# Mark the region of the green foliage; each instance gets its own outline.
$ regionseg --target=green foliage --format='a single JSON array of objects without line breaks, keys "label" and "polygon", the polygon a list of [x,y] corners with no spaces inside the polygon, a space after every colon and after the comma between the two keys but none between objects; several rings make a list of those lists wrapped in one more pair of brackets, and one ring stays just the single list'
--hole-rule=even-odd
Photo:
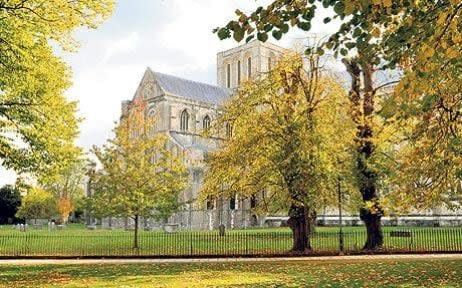
[{"label": "green foliage", "polygon": [[10,185],[4,185],[0,190],[0,224],[7,224],[10,220],[15,221],[15,215],[18,209],[21,204],[21,196],[19,191],[14,187]]},{"label": "green foliage", "polygon": [[297,55],[286,55],[266,77],[245,83],[225,106],[223,113],[216,123],[220,127],[232,122],[233,128],[233,136],[225,141],[220,149],[210,155],[202,195],[204,199],[210,196],[224,196],[259,197],[260,211],[270,212],[287,211],[291,204],[315,209],[337,200],[335,186],[340,174],[346,176],[344,168],[350,163],[346,149],[351,143],[353,136],[353,127],[347,115],[344,91],[327,73],[323,74],[316,65],[317,57],[313,58],[313,70],[305,73],[302,58]]},{"label": "green foliage", "polygon": [[[393,67],[409,56],[413,58],[423,51],[425,47],[435,47],[445,54],[456,57],[459,52],[452,45],[459,45],[460,25],[460,15],[462,7],[458,0],[432,1],[413,1],[405,0],[399,1],[383,0],[336,0],[332,1],[318,0],[275,0],[265,7],[260,7],[248,14],[236,10],[237,19],[230,22],[225,27],[214,29],[220,32],[220,39],[229,38],[232,31],[243,31],[247,36],[257,33],[277,31],[285,35],[289,30],[289,26],[296,26],[301,29],[307,31],[311,29],[311,23],[319,7],[332,8],[334,13],[334,17],[327,17],[323,20],[325,24],[336,18],[344,21],[338,31],[328,39],[329,46],[340,52],[342,48],[353,49],[352,45],[345,45],[352,42],[356,43],[358,47],[366,47],[381,53],[373,57],[381,57],[387,61],[388,67]],[[280,38],[278,33],[276,39]],[[377,59],[372,59],[374,63]]]},{"label": "green foliage", "polygon": [[33,188],[23,197],[21,205],[16,215],[18,218],[33,219],[48,219],[55,216],[59,213],[57,208],[55,199],[51,193],[41,189],[37,188]]},{"label": "green foliage", "polygon": [[57,201],[60,212],[63,221],[66,222],[69,215],[74,209],[76,205],[84,196],[85,175],[86,171],[85,161],[82,159],[77,159],[67,165],[68,166],[61,165],[59,170],[52,174],[49,173],[40,178],[41,187],[52,193]]},{"label": "green foliage", "polygon": [[154,125],[146,115],[145,103],[133,106],[130,115],[123,119],[115,131],[115,138],[111,140],[102,149],[95,147],[93,151],[98,160],[101,167],[92,177],[92,184],[93,196],[90,200],[90,204],[95,213],[100,216],[145,217],[154,217],[158,219],[165,219],[177,210],[180,205],[178,198],[179,194],[187,188],[188,175],[181,156],[174,155],[168,149],[165,135],[152,133]]},{"label": "green foliage", "polygon": [[304,30],[302,22],[311,22],[318,7],[332,8],[335,16],[324,19],[324,23],[328,23],[333,19],[340,19],[342,23],[337,31],[330,36],[322,49],[331,49],[336,56],[347,57],[359,53],[367,56],[369,63],[375,64],[378,69],[387,68],[399,68],[403,73],[403,77],[395,90],[393,102],[399,110],[395,113],[393,121],[397,121],[402,128],[398,133],[401,138],[401,143],[395,142],[395,147],[399,152],[389,154],[394,158],[388,168],[382,167],[390,172],[399,171],[391,174],[390,184],[395,195],[395,207],[402,206],[408,209],[412,206],[421,209],[431,208],[437,205],[443,204],[451,208],[457,207],[462,197],[460,160],[462,155],[458,144],[462,142],[461,110],[460,91],[462,59],[462,3],[458,0],[428,1],[393,0],[273,0],[268,6],[259,8],[249,14],[237,11],[238,20],[224,27],[220,34],[226,38],[226,33],[238,29],[244,29],[247,38],[262,32],[269,33],[273,31],[274,38],[278,40],[289,30],[279,28],[285,25],[296,26]]},{"label": "green foliage", "polygon": [[77,45],[70,39],[73,29],[84,26],[94,28],[112,13],[113,0],[98,1],[94,0],[74,1],[58,0],[54,1],[22,0],[0,1],[0,148],[0,157],[3,165],[18,172],[51,173],[79,153],[73,142],[78,133],[78,120],[75,116],[76,103],[67,101],[63,92],[71,85],[69,68],[53,53],[52,42],[66,50],[73,50]]}]

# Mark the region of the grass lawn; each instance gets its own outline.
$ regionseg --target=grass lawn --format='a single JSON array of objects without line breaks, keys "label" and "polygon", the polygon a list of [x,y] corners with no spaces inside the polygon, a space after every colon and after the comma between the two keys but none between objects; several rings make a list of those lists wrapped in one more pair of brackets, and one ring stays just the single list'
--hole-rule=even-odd
[{"label": "grass lawn", "polygon": [[[219,236],[217,231],[182,231],[170,234],[160,231],[140,231],[140,250],[132,250],[133,236],[132,231],[99,229],[94,231],[86,230],[82,225],[70,225],[64,230],[52,231],[31,229],[26,232],[20,232],[10,227],[4,226],[0,228],[0,256],[99,256],[138,255],[160,256],[191,255],[283,254],[291,248],[292,240],[292,234],[288,228],[233,230],[226,231],[226,237]],[[462,227],[384,227],[384,246],[386,250],[405,251],[462,251]],[[311,239],[312,247],[315,252],[325,253],[338,251],[338,227],[318,227],[316,232]],[[366,235],[364,227],[345,227],[345,251],[359,251],[365,241]],[[395,230],[404,231],[411,231],[413,237],[391,237],[390,232]]]},{"label": "grass lawn", "polygon": [[8,266],[0,266],[0,287],[155,287],[311,287],[462,287],[462,260],[373,260],[363,261],[346,259],[333,262],[320,261],[316,262],[310,261],[217,263],[166,264],[68,265]]}]

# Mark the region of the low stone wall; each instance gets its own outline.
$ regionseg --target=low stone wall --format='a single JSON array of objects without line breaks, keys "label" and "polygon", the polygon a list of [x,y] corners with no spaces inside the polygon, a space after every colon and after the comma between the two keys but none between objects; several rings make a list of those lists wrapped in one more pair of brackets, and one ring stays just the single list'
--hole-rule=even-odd
[{"label": "low stone wall", "polygon": [[[254,215],[250,211],[242,210],[215,210],[185,210],[178,212],[167,220],[161,221],[153,219],[148,219],[140,218],[139,223],[139,229],[159,230],[163,229],[164,224],[168,223],[173,224],[178,224],[178,228],[181,230],[211,230],[218,229],[219,225],[222,224],[228,229],[239,229],[251,227],[262,227],[264,218]],[[102,228],[106,229],[117,228],[134,229],[134,220],[131,218],[104,218],[101,222]]]},{"label": "low stone wall", "polygon": [[[154,219],[148,219],[140,218],[139,223],[139,229],[156,230],[162,230],[165,223],[174,224],[178,224],[178,229],[183,230],[217,230],[220,224],[225,225],[226,229],[239,229],[255,227],[276,227],[287,226],[287,221],[288,217],[282,216],[259,216],[253,215],[249,210],[218,210],[201,210],[181,211],[164,221],[158,221]],[[413,216],[389,217],[382,217],[382,225],[387,226],[420,226],[424,227],[447,226],[462,226],[462,216],[455,215],[453,216],[423,216],[411,215]],[[101,222],[102,228],[107,229],[117,228],[134,229],[134,220],[130,218],[125,219],[121,218],[104,218]],[[317,226],[340,226],[339,215],[318,215],[316,222]],[[347,226],[360,226],[365,225],[358,216],[342,216],[342,225]]]}]

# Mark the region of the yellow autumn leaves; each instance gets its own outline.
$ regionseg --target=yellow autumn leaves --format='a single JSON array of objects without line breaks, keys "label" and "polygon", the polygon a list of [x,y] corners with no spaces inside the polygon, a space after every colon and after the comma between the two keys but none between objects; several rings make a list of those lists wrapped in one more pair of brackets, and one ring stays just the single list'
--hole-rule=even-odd
[{"label": "yellow autumn leaves", "polygon": [[[346,176],[344,164],[348,163],[349,154],[347,150],[354,136],[354,127],[347,113],[347,99],[345,90],[327,73],[314,76],[304,71],[301,56],[286,55],[267,76],[244,84],[237,93],[225,106],[223,113],[215,124],[221,127],[227,123],[233,123],[233,137],[225,141],[220,149],[210,155],[201,198],[214,197],[229,197],[236,195],[249,198],[256,194],[265,204],[259,207],[264,210],[286,212],[288,207],[296,201],[301,201],[311,208],[334,202],[336,198],[334,187],[339,175]],[[290,194],[295,190],[299,197]]]}]

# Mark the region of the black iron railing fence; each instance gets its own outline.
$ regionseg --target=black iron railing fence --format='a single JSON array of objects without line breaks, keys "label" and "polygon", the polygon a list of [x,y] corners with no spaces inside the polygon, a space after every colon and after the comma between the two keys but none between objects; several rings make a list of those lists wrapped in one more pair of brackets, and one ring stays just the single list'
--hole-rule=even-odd
[{"label": "black iron railing fence", "polygon": [[[246,256],[287,255],[292,245],[292,234],[288,231],[241,231],[226,231],[225,236],[220,236],[218,231],[182,231],[174,233],[156,232],[142,232],[139,236],[139,249],[133,249],[133,233],[110,231],[100,234],[95,230],[93,234],[89,233],[63,233],[0,233],[0,257],[34,257],[38,256],[53,257],[98,257],[121,256],[172,257],[207,256]],[[387,227],[384,231],[384,239],[383,252],[462,252],[462,227],[408,228]],[[340,252],[339,235],[336,231],[321,232],[313,233],[310,238],[313,254],[335,254]],[[343,253],[355,253],[360,252],[366,238],[366,232],[362,230],[352,230],[343,232]]]}]

